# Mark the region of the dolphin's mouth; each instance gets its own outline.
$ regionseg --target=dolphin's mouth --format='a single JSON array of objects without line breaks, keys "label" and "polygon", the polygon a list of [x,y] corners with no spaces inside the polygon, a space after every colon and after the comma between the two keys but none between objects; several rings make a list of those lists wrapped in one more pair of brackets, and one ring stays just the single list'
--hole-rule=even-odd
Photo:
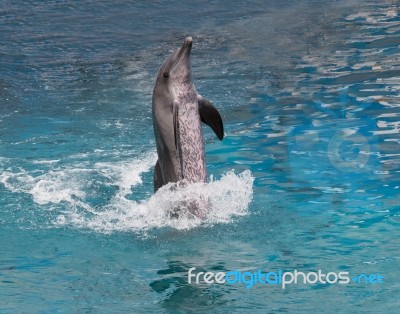
[{"label": "dolphin's mouth", "polygon": [[170,71],[180,62],[181,58],[185,55],[190,55],[191,50],[193,42],[193,40],[191,36],[187,36],[185,40],[177,55],[176,60],[172,65],[169,71]]}]

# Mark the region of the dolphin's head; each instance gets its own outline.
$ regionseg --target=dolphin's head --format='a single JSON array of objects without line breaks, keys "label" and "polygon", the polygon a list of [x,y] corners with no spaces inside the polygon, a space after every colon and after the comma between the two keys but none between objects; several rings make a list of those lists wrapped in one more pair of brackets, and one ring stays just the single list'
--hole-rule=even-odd
[{"label": "dolphin's head", "polygon": [[191,77],[190,56],[192,45],[192,37],[187,37],[184,42],[182,46],[170,55],[165,61],[161,67],[158,73],[156,84],[155,88],[159,90],[165,88],[167,92],[172,84],[191,84]]}]

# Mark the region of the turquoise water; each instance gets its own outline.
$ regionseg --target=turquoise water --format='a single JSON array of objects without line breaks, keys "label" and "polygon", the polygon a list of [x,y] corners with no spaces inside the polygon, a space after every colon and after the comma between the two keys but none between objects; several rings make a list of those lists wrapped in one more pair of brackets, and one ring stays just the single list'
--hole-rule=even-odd
[{"label": "turquoise water", "polygon": [[[266,312],[343,313],[350,312],[397,313],[400,308],[398,275],[400,263],[400,134],[400,3],[396,1],[268,1],[237,3],[222,1],[197,3],[160,1],[155,2],[87,1],[83,4],[71,1],[2,1],[0,5],[0,313],[183,313],[190,312],[231,313]],[[208,128],[204,127],[209,182],[171,193],[166,188],[153,195],[152,171],[156,158],[151,118],[151,97],[155,76],[165,57],[189,35],[193,37],[192,62],[193,78],[199,92],[218,107],[224,119],[226,136],[220,143]],[[279,284],[258,284],[249,289],[243,284],[188,284],[188,271],[193,267],[202,272],[257,271],[348,272],[351,276],[381,274],[383,283],[350,282],[346,284],[292,284],[283,289]],[[165,212],[193,192],[207,195],[213,204],[205,220],[182,217],[172,220]]]}]

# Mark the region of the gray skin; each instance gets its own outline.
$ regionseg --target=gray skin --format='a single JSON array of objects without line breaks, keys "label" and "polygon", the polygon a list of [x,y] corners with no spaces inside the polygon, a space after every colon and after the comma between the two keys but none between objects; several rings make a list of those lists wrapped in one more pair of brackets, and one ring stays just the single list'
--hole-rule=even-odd
[{"label": "gray skin", "polygon": [[153,93],[152,106],[153,125],[156,142],[158,158],[154,172],[154,188],[155,192],[162,186],[170,182],[185,180],[190,183],[206,181],[205,151],[204,150],[201,122],[208,124],[222,141],[224,135],[222,119],[218,111],[209,101],[198,94],[191,78],[190,56],[192,45],[192,37],[187,37],[182,46],[169,56],[162,65],[158,73]]}]

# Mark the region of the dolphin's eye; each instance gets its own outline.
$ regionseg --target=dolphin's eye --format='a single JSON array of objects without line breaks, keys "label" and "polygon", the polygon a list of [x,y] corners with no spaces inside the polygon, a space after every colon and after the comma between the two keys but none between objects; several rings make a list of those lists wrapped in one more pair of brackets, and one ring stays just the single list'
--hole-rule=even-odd
[{"label": "dolphin's eye", "polygon": [[163,75],[163,76],[165,79],[169,78],[169,73],[168,72],[164,72]]}]

